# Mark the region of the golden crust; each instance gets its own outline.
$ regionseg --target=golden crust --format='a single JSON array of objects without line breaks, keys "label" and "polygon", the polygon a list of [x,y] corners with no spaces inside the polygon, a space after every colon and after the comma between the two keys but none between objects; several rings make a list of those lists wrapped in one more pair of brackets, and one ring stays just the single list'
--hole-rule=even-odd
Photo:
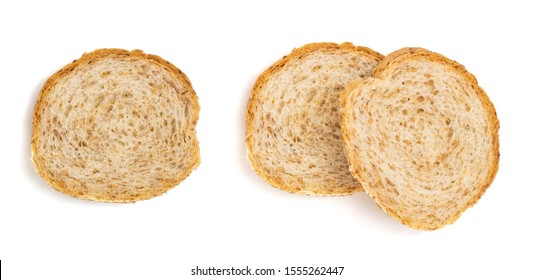
[{"label": "golden crust", "polygon": [[345,50],[362,54],[377,60],[381,60],[384,56],[379,53],[374,51],[369,48],[360,46],[355,46],[351,43],[346,42],[341,44],[324,42],[322,43],[311,43],[295,49],[288,55],[276,62],[261,74],[257,79],[254,85],[247,105],[246,118],[246,144],[247,158],[251,166],[256,173],[269,184],[275,187],[292,193],[316,196],[339,196],[348,195],[363,191],[363,189],[360,185],[356,186],[346,186],[336,189],[335,194],[330,188],[323,188],[317,191],[313,191],[286,185],[283,182],[280,177],[270,175],[255,161],[256,155],[252,146],[254,134],[253,127],[254,113],[253,109],[258,102],[258,93],[274,74],[284,67],[288,62],[302,59],[308,55],[317,51],[340,50]]},{"label": "golden crust", "polygon": [[[465,78],[475,91],[490,121],[493,138],[492,151],[495,156],[493,161],[489,162],[491,165],[487,180],[481,183],[482,187],[479,193],[474,196],[467,204],[466,206],[456,213],[448,220],[443,223],[436,226],[431,226],[407,220],[399,216],[396,211],[383,203],[378,197],[374,188],[365,177],[361,173],[361,164],[355,151],[344,145],[344,150],[349,162],[351,172],[361,183],[365,190],[387,214],[404,224],[415,229],[424,230],[436,230],[453,223],[459,218],[464,211],[474,205],[481,197],[494,180],[498,169],[500,156],[499,151],[499,141],[498,132],[500,125],[495,108],[493,104],[483,89],[479,86],[475,76],[468,72],[463,65],[440,54],[432,52],[422,48],[403,48],[392,53],[385,57],[377,66],[373,72],[373,76],[352,84],[341,94],[341,117],[344,121],[344,109],[347,104],[347,100],[350,92],[354,92],[357,96],[360,92],[359,88],[363,87],[373,79],[383,79],[387,76],[383,74],[405,60],[421,57],[431,61],[446,65]],[[349,143],[349,132],[346,123],[341,121],[342,136],[345,144]]]},{"label": "golden crust", "polygon": [[[195,127],[198,120],[200,108],[196,94],[190,81],[184,73],[175,66],[169,62],[156,55],[146,54],[140,50],[135,50],[129,51],[122,49],[98,49],[92,52],[83,54],[82,57],[65,66],[57,72],[52,75],[45,83],[39,94],[34,110],[32,122],[31,159],[38,173],[50,186],[59,191],[71,196],[83,199],[104,202],[133,202],[147,199],[161,195],[180,183],[200,164],[200,154],[195,132]],[[158,186],[156,191],[151,188],[139,193],[106,193],[104,192],[91,195],[80,193],[75,190],[66,188],[66,182],[52,178],[42,166],[40,162],[46,158],[38,154],[37,143],[40,134],[38,125],[41,120],[42,107],[47,106],[44,101],[51,90],[57,83],[75,69],[85,64],[89,64],[102,58],[109,57],[133,57],[144,60],[162,67],[171,74],[186,88],[188,93],[191,94],[192,118],[193,121],[187,129],[193,135],[192,139],[194,142],[195,149],[191,151],[194,164],[176,177],[171,180],[165,180],[163,186]]]}]

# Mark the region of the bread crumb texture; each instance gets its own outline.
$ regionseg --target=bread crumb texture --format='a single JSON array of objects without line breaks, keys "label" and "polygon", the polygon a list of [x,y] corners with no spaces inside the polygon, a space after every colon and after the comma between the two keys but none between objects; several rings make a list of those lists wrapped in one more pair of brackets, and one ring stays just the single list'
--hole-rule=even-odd
[{"label": "bread crumb texture", "polygon": [[108,202],[131,202],[151,198],[164,193],[184,180],[200,162],[198,142],[196,138],[195,127],[198,119],[199,107],[196,95],[187,77],[175,66],[157,56],[146,54],[139,50],[129,51],[118,49],[100,49],[86,54],[50,77],[41,90],[34,110],[32,144],[32,160],[40,176],[55,189],[71,196],[83,199]]},{"label": "bread crumb texture", "polygon": [[416,229],[434,230],[456,221],[464,210],[476,203],[494,179],[498,168],[499,157],[498,122],[495,108],[472,74],[468,73],[462,65],[441,55],[420,48],[406,48],[387,56],[374,71],[374,76],[352,84],[344,91],[341,98],[342,132],[351,172],[360,180],[367,193],[390,215],[404,224]]},{"label": "bread crumb texture", "polygon": [[363,190],[358,182],[350,173],[348,164],[343,152],[339,115],[339,102],[340,94],[349,82],[367,77],[383,56],[365,47],[357,47],[349,43],[338,44],[332,43],[313,43],[294,50],[287,56],[277,62],[260,75],[253,88],[248,103],[246,120],[247,132],[246,136],[247,156],[252,167],[258,175],[273,186],[292,193],[327,196],[351,194]]}]

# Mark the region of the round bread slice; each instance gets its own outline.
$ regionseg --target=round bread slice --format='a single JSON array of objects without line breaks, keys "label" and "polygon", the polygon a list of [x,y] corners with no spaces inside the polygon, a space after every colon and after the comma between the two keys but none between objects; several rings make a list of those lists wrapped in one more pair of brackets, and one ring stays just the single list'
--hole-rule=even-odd
[{"label": "round bread slice", "polygon": [[339,97],[345,86],[354,80],[359,80],[370,75],[372,70],[382,58],[381,54],[364,47],[356,47],[349,43],[338,44],[332,43],[313,43],[294,50],[287,56],[277,62],[260,75],[252,90],[247,109],[246,122],[247,129],[246,142],[248,160],[256,173],[272,186],[294,193],[323,196],[346,195],[363,190],[357,180],[350,174],[347,161],[343,153],[339,117]]},{"label": "round bread slice", "polygon": [[384,211],[402,223],[416,229],[434,230],[456,221],[464,210],[476,203],[493,180],[497,172],[499,159],[498,120],[494,106],[476,80],[463,66],[439,54],[418,48],[406,48],[388,55],[373,72],[373,76],[348,86],[341,97],[341,128],[351,172],[359,179],[366,191]]},{"label": "round bread slice", "polygon": [[33,119],[32,160],[38,173],[56,190],[77,198],[107,202],[131,202],[150,198],[163,194],[186,178],[200,163],[199,150],[195,129],[199,113],[199,106],[197,97],[187,76],[173,65],[157,56],[146,54],[139,50],[129,51],[118,49],[100,49],[85,54],[50,77],[42,88],[35,106]]}]

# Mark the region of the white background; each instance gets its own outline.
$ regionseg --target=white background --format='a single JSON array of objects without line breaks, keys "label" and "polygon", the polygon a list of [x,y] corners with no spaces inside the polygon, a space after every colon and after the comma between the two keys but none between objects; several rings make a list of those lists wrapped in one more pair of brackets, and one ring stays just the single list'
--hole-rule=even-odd
[{"label": "white background", "polygon": [[[203,277],[191,276],[191,269],[197,267],[243,267],[283,269],[287,266],[345,266],[343,276],[315,276],[310,279],[485,279],[534,279],[534,245],[533,120],[533,9],[525,2],[427,1],[330,1],[321,2],[255,1],[191,1],[184,3],[91,1],[86,3],[46,1],[2,1],[0,5],[0,81],[1,111],[0,258],[2,262],[2,279],[181,279],[234,279],[220,276]],[[259,74],[274,62],[303,44],[323,41],[341,42],[349,41],[386,54],[405,46],[425,47],[458,61],[474,74],[495,105],[500,121],[501,158],[499,171],[493,184],[475,207],[470,209],[454,224],[433,232],[416,231],[400,224],[382,212],[364,192],[350,197],[318,198],[285,193],[266,184],[251,170],[245,157],[245,109],[251,87]],[[39,90],[50,75],[85,52],[104,47],[139,49],[158,55],[173,63],[188,75],[200,100],[201,110],[197,131],[201,149],[202,164],[184,182],[163,196],[133,204],[107,204],[78,200],[54,191],[36,174],[30,161],[31,116]],[[275,276],[242,277],[239,279],[305,279],[280,273]]]}]

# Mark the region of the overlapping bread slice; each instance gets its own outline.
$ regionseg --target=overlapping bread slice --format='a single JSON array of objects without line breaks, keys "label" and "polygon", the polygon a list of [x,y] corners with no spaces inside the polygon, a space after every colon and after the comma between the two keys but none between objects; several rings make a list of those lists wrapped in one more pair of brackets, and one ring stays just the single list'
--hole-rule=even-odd
[{"label": "overlapping bread slice", "polygon": [[465,209],[476,203],[494,179],[498,168],[499,154],[499,143],[498,136],[499,122],[493,105],[474,77],[461,65],[441,55],[419,48],[406,48],[389,55],[377,66],[371,77],[350,85],[343,93],[341,99],[341,128],[351,172],[360,180],[367,193],[374,198],[380,207],[400,222],[416,229],[433,230],[454,222]]},{"label": "overlapping bread slice", "polygon": [[343,151],[339,121],[339,95],[348,83],[368,76],[383,56],[365,47],[356,47],[349,43],[338,44],[332,43],[313,43],[294,50],[287,56],[277,62],[260,75],[252,90],[247,109],[246,124],[247,128],[246,145],[249,162],[257,174],[270,184],[280,189],[295,193],[313,195],[346,195],[362,190],[360,184],[351,175]]},{"label": "overlapping bread slice", "polygon": [[47,80],[38,97],[33,116],[32,159],[39,174],[55,189],[72,196],[84,199],[111,202],[130,202],[149,198],[160,195],[183,181],[200,162],[198,145],[195,130],[199,112],[199,106],[196,95],[186,75],[173,65],[157,56],[145,54],[140,50],[129,51],[118,49],[101,49],[84,55],[79,59],[61,69]]}]

